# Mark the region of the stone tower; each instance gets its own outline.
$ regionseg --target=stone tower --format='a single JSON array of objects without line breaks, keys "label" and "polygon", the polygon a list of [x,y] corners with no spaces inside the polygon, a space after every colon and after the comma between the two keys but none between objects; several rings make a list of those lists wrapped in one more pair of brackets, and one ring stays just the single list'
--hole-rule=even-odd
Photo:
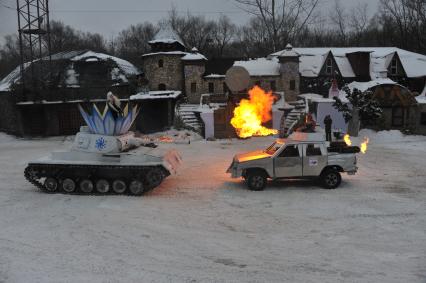
[{"label": "stone tower", "polygon": [[189,103],[199,103],[200,101],[201,94],[205,92],[204,82],[203,78],[205,71],[205,67],[207,59],[205,56],[199,53],[197,48],[194,47],[191,51],[191,53],[189,53],[182,58],[184,69],[185,92],[187,96]]},{"label": "stone tower", "polygon": [[280,74],[282,83],[282,87],[285,94],[286,101],[295,101],[300,93],[300,84],[299,63],[299,59],[300,55],[296,52],[290,44],[288,44],[285,49],[278,57],[280,64]]},{"label": "stone tower", "polygon": [[151,47],[151,53],[142,55],[142,68],[144,71],[149,82],[149,90],[177,90],[182,91],[184,86],[183,68],[182,57],[186,55],[185,46],[179,36],[170,27],[166,26],[161,29],[149,43]]}]

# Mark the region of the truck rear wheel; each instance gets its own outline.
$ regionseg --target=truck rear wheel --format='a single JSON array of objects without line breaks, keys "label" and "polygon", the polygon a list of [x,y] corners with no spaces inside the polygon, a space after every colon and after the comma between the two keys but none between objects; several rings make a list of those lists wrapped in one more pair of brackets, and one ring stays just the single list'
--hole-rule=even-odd
[{"label": "truck rear wheel", "polygon": [[262,191],[266,187],[267,181],[267,179],[266,174],[260,171],[254,171],[248,173],[246,181],[248,186],[250,190],[257,191]]},{"label": "truck rear wheel", "polygon": [[341,176],[339,172],[333,169],[328,169],[321,174],[321,179],[323,184],[325,188],[330,189],[334,189],[338,187],[340,185],[341,181]]}]

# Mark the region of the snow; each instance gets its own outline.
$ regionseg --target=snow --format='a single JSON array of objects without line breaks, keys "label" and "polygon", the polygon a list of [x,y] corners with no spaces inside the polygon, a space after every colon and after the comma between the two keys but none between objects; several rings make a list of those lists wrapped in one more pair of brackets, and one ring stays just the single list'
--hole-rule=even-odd
[{"label": "snow", "polygon": [[[357,89],[363,92],[372,88],[376,86],[383,85],[398,85],[402,87],[402,88],[406,88],[405,87],[400,85],[392,80],[387,78],[381,78],[383,79],[378,79],[366,82],[358,82],[354,81],[346,86],[352,91],[355,89]],[[343,102],[347,102],[347,96],[346,92],[342,89],[340,92],[339,97],[342,101]]]},{"label": "snow", "polygon": [[[322,47],[320,48],[294,48],[292,49],[300,55],[300,73],[305,77],[317,77],[320,70],[328,53],[331,52],[335,58],[340,71],[344,77],[355,77],[349,61],[345,55],[349,53],[360,52],[366,52],[370,53],[370,74],[372,79],[387,77],[387,69],[395,53],[397,53],[400,59],[406,73],[409,78],[413,78],[426,76],[426,56],[394,47],[350,47],[346,48],[326,47]],[[279,56],[284,50],[269,55],[274,57]]]},{"label": "snow", "polygon": [[[5,92],[10,91],[10,87],[14,84],[18,82],[20,78],[21,73],[20,72],[20,66],[19,66],[14,69],[14,70],[1,80],[0,81],[0,92]],[[28,68],[28,67],[32,64],[28,62],[24,64],[24,69]]]},{"label": "snow", "polygon": [[[107,54],[90,51],[81,52],[77,51],[72,51],[68,52],[62,52],[52,55],[52,60],[68,60],[72,63],[65,67],[65,87],[74,88],[80,87],[78,78],[79,74],[74,69],[73,63],[77,61],[94,62],[98,61],[113,60],[116,64],[117,68],[114,68],[111,73],[112,79],[116,78],[124,82],[128,82],[126,75],[127,76],[138,75],[140,72],[134,65],[127,61]],[[10,91],[10,87],[20,80],[20,67],[18,66],[8,75],[0,81],[0,92],[5,92]],[[26,70],[32,63],[28,62],[23,65]]]},{"label": "snow", "polygon": [[249,72],[250,76],[279,76],[280,74],[280,65],[277,58],[256,58],[258,59],[254,59],[246,61],[235,61],[233,66],[239,66],[243,67]]},{"label": "snow", "polygon": [[183,58],[182,56],[182,60],[186,61],[203,60],[207,60],[207,58],[203,55],[199,53],[190,53],[186,54]]},{"label": "snow", "polygon": [[156,52],[143,54],[142,57],[144,57],[156,55],[180,55],[184,56],[188,54],[187,52],[179,51],[168,51],[166,52]]},{"label": "snow", "polygon": [[210,74],[205,76],[204,77],[204,78],[209,79],[218,79],[227,77],[225,75],[217,74]]},{"label": "snow", "polygon": [[333,102],[335,101],[331,98],[325,98],[321,95],[314,93],[305,93],[297,96],[304,98],[306,100],[311,100],[313,102]]},{"label": "snow", "polygon": [[[177,175],[169,176],[160,187],[142,197],[112,196],[84,196],[41,193],[24,179],[23,171],[28,161],[44,156],[53,150],[65,150],[71,145],[72,137],[26,140],[0,134],[0,248],[0,282],[11,282],[423,282],[425,273],[424,268],[426,249],[424,242],[426,211],[425,171],[426,161],[426,138],[418,136],[402,136],[361,131],[370,137],[369,150],[366,155],[358,155],[359,172],[354,176],[344,175],[341,187],[335,190],[320,189],[315,182],[295,181],[272,181],[264,192],[248,192],[243,181],[231,179],[225,172],[234,154],[266,147],[273,139],[268,137],[245,140],[230,139],[211,142],[193,140],[190,145],[162,144],[162,148],[176,148],[183,156],[183,166]],[[377,141],[383,134],[392,140]]]},{"label": "snow", "polygon": [[142,92],[134,95],[130,96],[130,100],[138,100],[157,99],[171,99],[169,98],[175,99],[181,95],[181,91],[165,90],[167,91],[150,91],[147,93]]},{"label": "snow", "polygon": [[127,83],[128,81],[127,77],[122,73],[120,69],[116,67],[111,70],[111,79],[114,81],[120,81],[124,83]]},{"label": "snow", "polygon": [[70,64],[70,65],[66,71],[65,72],[65,83],[67,87],[74,87],[79,85],[78,77],[79,75],[75,72],[73,64]]},{"label": "snow", "polygon": [[90,51],[88,51],[76,56],[72,58],[71,57],[71,61],[86,61],[89,59],[95,59],[103,61],[107,60],[111,60],[115,62],[120,70],[124,72],[125,75],[136,75],[140,73],[139,71],[134,65],[127,61],[123,59],[106,54]]},{"label": "snow", "polygon": [[176,42],[184,46],[183,42],[179,35],[173,30],[171,26],[167,25],[163,27],[162,27],[158,33],[154,36],[153,40],[149,41],[150,44],[161,43],[163,43],[172,44]]},{"label": "snow", "polygon": [[426,104],[426,84],[422,92],[419,96],[416,97],[417,102],[420,104]]}]

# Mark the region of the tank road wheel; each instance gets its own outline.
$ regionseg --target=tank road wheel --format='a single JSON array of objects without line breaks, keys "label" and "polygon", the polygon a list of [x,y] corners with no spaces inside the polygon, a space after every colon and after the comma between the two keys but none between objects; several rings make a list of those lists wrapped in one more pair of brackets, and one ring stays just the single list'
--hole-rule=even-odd
[{"label": "tank road wheel", "polygon": [[85,193],[91,193],[93,191],[94,187],[93,182],[91,180],[87,179],[83,179],[80,183],[80,190]]},{"label": "tank road wheel", "polygon": [[340,185],[341,181],[341,176],[339,172],[333,169],[328,169],[321,174],[321,177],[324,187],[328,189],[334,189],[338,187]]},{"label": "tank road wheel", "polygon": [[132,180],[129,186],[129,190],[132,195],[141,195],[144,191],[143,183],[141,181],[137,180]]},{"label": "tank road wheel", "polygon": [[44,188],[45,188],[47,192],[55,192],[58,188],[58,182],[55,178],[49,177],[45,180],[44,184]]},{"label": "tank road wheel", "polygon": [[114,180],[112,184],[112,189],[115,193],[120,194],[124,193],[126,191],[127,187],[125,182],[121,180]]},{"label": "tank road wheel", "polygon": [[153,168],[146,173],[145,179],[148,186],[149,191],[150,190],[160,185],[164,178],[164,175],[162,171],[158,168]]},{"label": "tank road wheel", "polygon": [[62,189],[67,193],[71,193],[75,192],[76,188],[76,184],[75,181],[69,178],[67,178],[63,180],[62,185]]},{"label": "tank road wheel", "polygon": [[110,189],[110,186],[108,181],[104,179],[101,179],[96,182],[96,191],[103,194],[107,193]]}]

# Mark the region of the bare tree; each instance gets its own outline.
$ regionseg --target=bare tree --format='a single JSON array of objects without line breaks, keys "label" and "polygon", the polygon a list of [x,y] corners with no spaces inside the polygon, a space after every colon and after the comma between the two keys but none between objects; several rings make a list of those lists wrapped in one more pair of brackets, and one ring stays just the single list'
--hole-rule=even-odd
[{"label": "bare tree", "polygon": [[292,41],[304,27],[308,22],[320,0],[235,0],[241,8],[247,12],[259,18],[265,27],[272,44],[272,51],[276,51],[284,46],[288,41]]},{"label": "bare tree", "polygon": [[368,13],[368,5],[369,4],[365,3],[363,4],[359,4],[351,10],[350,25],[355,36],[356,43],[359,45],[360,43],[360,38],[364,33],[368,25],[369,20]]},{"label": "bare tree", "polygon": [[348,17],[345,10],[342,6],[340,0],[335,0],[334,11],[331,15],[331,21],[337,28],[341,42],[342,46],[347,44],[347,19]]},{"label": "bare tree", "polygon": [[217,48],[218,52],[218,56],[222,57],[224,53],[224,51],[227,46],[235,36],[237,30],[236,25],[232,23],[228,17],[224,15],[222,15],[219,19],[213,32],[213,34],[214,42]]}]

